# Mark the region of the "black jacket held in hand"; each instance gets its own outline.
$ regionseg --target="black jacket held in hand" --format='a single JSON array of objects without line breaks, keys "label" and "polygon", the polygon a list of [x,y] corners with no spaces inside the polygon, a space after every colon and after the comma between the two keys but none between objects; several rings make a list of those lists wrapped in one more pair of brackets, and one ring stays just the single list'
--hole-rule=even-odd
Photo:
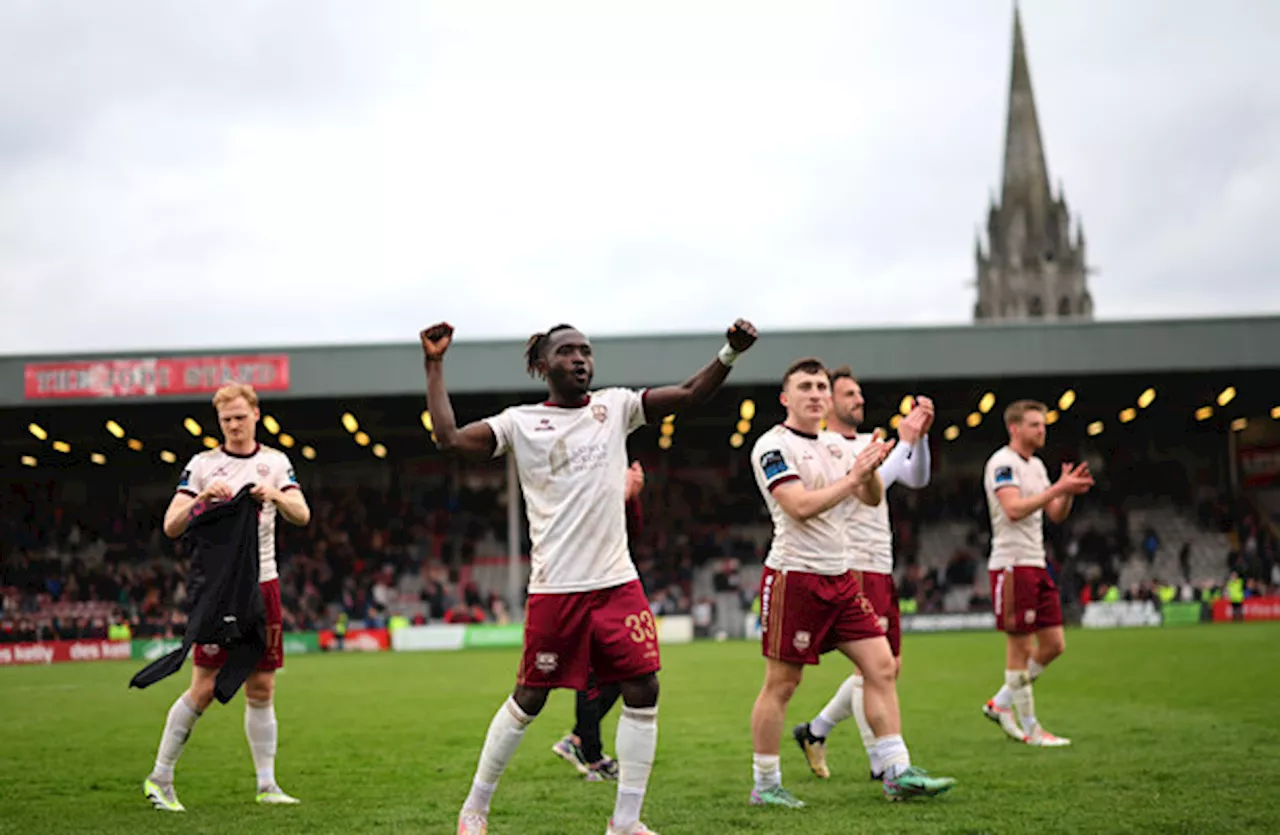
[{"label": "black jacket held in hand", "polygon": [[249,494],[254,485],[248,484],[233,499],[207,507],[190,521],[186,534],[192,552],[189,581],[193,603],[181,647],[149,664],[131,679],[130,687],[144,688],[178,671],[192,646],[199,644],[217,644],[227,650],[227,660],[215,679],[215,697],[224,705],[235,695],[266,651],[266,621],[265,606],[259,583],[258,502]]}]

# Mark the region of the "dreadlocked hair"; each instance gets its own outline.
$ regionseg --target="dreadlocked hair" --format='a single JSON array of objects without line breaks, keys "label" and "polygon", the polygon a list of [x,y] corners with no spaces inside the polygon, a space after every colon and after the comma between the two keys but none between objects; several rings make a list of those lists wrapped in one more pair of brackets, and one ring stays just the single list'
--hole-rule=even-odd
[{"label": "dreadlocked hair", "polygon": [[529,375],[542,380],[545,376],[537,366],[540,361],[548,339],[555,333],[564,330],[574,329],[572,325],[561,323],[544,332],[535,333],[528,339],[525,350],[526,368]]}]

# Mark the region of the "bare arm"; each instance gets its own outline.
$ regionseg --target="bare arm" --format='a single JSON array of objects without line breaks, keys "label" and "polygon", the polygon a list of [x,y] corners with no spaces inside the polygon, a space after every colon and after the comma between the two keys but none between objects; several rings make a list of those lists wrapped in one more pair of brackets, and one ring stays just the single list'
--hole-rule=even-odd
[{"label": "bare arm", "polygon": [[718,390],[728,376],[732,363],[740,353],[750,348],[758,336],[750,322],[740,319],[726,332],[727,344],[718,356],[687,380],[677,385],[652,388],[647,390],[644,397],[646,421],[651,422],[662,417],[705,402]]},{"label": "bare arm", "polygon": [[1073,503],[1074,497],[1068,494],[1057,497],[1050,501],[1046,507],[1046,514],[1053,523],[1060,524],[1066,520],[1070,513]]},{"label": "bare arm", "polygon": [[445,383],[443,358],[451,342],[453,327],[445,323],[440,323],[420,332],[427,386],[427,405],[438,447],[444,452],[457,454],[468,460],[485,460],[495,455],[497,440],[490,426],[484,422],[473,422],[459,430]]},{"label": "bare arm", "polygon": [[852,496],[864,504],[872,507],[877,506],[883,501],[885,489],[884,483],[879,473],[873,473],[870,478],[857,484],[852,492]]},{"label": "bare arm", "polygon": [[163,530],[166,536],[172,539],[180,537],[187,528],[189,512],[197,500],[197,497],[184,493],[175,493],[165,513],[163,524]]},{"label": "bare arm", "polygon": [[309,506],[301,489],[294,488],[282,491],[276,491],[276,495],[272,499],[282,517],[291,524],[302,527],[309,523],[311,516]]},{"label": "bare arm", "polygon": [[1018,488],[1013,486],[1000,488],[995,494],[1006,516],[1010,521],[1017,522],[1044,508],[1061,494],[1062,488],[1056,483],[1045,491],[1028,497],[1022,497]]},{"label": "bare arm", "polygon": [[787,514],[798,521],[803,521],[819,515],[835,507],[852,495],[857,482],[847,476],[827,486],[811,490],[807,489],[797,480],[786,481],[773,487],[772,496]]}]

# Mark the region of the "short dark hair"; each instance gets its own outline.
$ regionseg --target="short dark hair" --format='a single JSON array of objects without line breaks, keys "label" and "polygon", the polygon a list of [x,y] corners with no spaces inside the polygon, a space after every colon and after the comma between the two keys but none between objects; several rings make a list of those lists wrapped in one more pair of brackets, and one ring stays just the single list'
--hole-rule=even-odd
[{"label": "short dark hair", "polygon": [[548,340],[551,335],[560,331],[574,329],[572,325],[562,323],[551,328],[547,331],[533,334],[527,341],[525,351],[526,369],[530,376],[537,378],[543,378],[544,376],[538,367],[538,363],[542,358]]},{"label": "short dark hair", "polygon": [[836,382],[842,379],[848,379],[856,384],[860,383],[854,375],[851,367],[846,365],[830,371],[828,375],[833,390]]},{"label": "short dark hair", "polygon": [[1006,427],[1015,423],[1021,423],[1022,419],[1026,412],[1031,411],[1037,411],[1043,414],[1047,413],[1047,409],[1046,405],[1038,401],[1032,400],[1019,400],[1010,404],[1006,409],[1004,413],[1004,420]]},{"label": "short dark hair", "polygon": [[782,379],[782,386],[785,387],[791,376],[798,373],[819,374],[826,374],[827,372],[825,367],[821,360],[813,357],[806,357],[794,361],[787,369]]}]

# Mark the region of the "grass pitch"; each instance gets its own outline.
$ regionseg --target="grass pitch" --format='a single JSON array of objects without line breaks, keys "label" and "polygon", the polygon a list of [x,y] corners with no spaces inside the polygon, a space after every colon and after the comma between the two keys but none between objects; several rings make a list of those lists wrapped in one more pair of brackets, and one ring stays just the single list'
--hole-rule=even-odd
[{"label": "grass pitch", "polygon": [[[908,635],[900,689],[905,736],[917,765],[959,778],[958,788],[938,799],[890,805],[870,780],[855,726],[849,721],[830,740],[831,781],[815,780],[788,735],[783,742],[783,783],[810,805],[799,811],[749,808],[751,749],[748,719],[763,669],[757,643],[701,643],[664,649],[658,754],[643,819],[665,835],[731,833],[1280,832],[1280,624],[1226,624],[1148,630],[1068,631],[1068,653],[1036,684],[1037,713],[1050,730],[1074,739],[1071,749],[1037,750],[1008,741],[978,710],[1002,681],[1003,649],[999,634]],[[276,772],[285,789],[305,801],[298,807],[260,807],[253,802],[254,778],[243,727],[242,696],[227,707],[215,706],[199,721],[177,771],[177,786],[188,813],[170,816],[151,809],[141,793],[169,704],[185,686],[190,668],[146,691],[128,691],[127,680],[143,662],[108,662],[0,669],[0,832],[115,833],[453,833],[489,720],[514,682],[516,651],[295,656],[277,681],[281,740]],[[490,822],[493,835],[602,833],[613,803],[614,784],[586,784],[548,749],[572,723],[572,695],[560,691],[531,728],[499,787]],[[812,718],[848,672],[848,662],[830,655],[819,668],[809,670],[788,714],[788,726]],[[612,751],[617,709],[605,721],[606,750]]]}]

